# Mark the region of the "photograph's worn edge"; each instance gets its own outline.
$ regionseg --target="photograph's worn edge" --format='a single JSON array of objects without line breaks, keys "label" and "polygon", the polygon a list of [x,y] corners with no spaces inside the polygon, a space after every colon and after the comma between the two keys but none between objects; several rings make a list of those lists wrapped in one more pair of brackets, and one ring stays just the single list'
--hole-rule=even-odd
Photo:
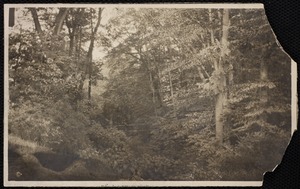
[{"label": "photograph's worn edge", "polygon": [[[26,7],[91,7],[89,6],[103,7],[136,8],[220,8],[243,9],[264,9],[263,4],[238,4],[234,3],[212,4],[197,4],[4,4],[4,43],[5,47],[4,56],[4,128],[4,148],[3,169],[4,173],[3,180],[4,186],[261,186],[263,181],[57,181],[8,181],[8,153],[7,155],[8,147],[8,103],[9,98],[8,81],[8,29],[8,16],[7,18],[9,8]],[[291,83],[292,87],[291,106],[292,121],[291,136],[296,129],[297,125],[298,109],[297,104],[298,100],[297,95],[297,64],[291,59],[291,76],[292,80]],[[274,36],[276,37],[275,33],[272,31]]]}]

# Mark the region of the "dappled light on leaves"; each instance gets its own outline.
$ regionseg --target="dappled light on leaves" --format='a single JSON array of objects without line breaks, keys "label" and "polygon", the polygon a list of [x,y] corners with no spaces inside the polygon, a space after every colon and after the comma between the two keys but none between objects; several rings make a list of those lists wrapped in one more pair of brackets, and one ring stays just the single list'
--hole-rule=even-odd
[{"label": "dappled light on leaves", "polygon": [[[263,11],[258,9],[178,9],[124,8],[108,10],[102,8],[31,8],[28,16],[35,28],[22,29],[9,35],[9,148],[13,157],[18,160],[10,164],[10,179],[15,180],[153,180],[212,181],[261,181],[264,172],[272,169],[280,160],[288,141],[291,125],[291,97],[290,60],[277,45]],[[61,164],[50,165],[42,153],[50,156],[59,162],[67,162],[66,167],[56,168]],[[39,176],[30,175],[23,166],[32,163],[34,172]],[[107,10],[115,13],[107,19],[103,18],[108,14]],[[28,13],[29,9],[24,8],[21,13]]]}]

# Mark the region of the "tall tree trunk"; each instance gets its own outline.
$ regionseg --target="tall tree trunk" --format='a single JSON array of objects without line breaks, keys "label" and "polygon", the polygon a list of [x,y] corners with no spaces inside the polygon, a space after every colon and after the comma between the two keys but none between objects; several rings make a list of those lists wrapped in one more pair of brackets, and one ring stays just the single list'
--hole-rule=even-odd
[{"label": "tall tree trunk", "polygon": [[82,28],[80,25],[79,30],[79,34],[78,41],[76,42],[78,42],[76,54],[77,56],[77,62],[79,62],[81,57],[81,49],[82,35]]},{"label": "tall tree trunk", "polygon": [[69,8],[61,8],[60,7],[59,12],[55,19],[55,26],[53,31],[53,35],[58,35],[60,32],[61,31],[64,20],[68,12]]},{"label": "tall tree trunk", "polygon": [[163,98],[161,92],[161,72],[159,66],[159,64],[158,63],[163,61],[161,57],[161,53],[159,53],[163,51],[162,50],[160,46],[159,47],[159,51],[157,59],[155,58],[156,59],[154,63],[155,65],[155,71],[157,76],[156,80],[157,79],[156,83],[157,83],[156,89],[158,101],[159,103],[159,107],[162,107],[163,105]]},{"label": "tall tree trunk", "polygon": [[[72,56],[74,53],[75,48],[77,48],[76,46],[78,38],[77,35],[78,37],[78,26],[75,25],[74,27],[73,23],[71,26],[71,24],[67,24],[69,36],[70,41],[69,42],[69,56]],[[75,19],[74,22],[77,22]],[[65,22],[68,23],[68,21]]]},{"label": "tall tree trunk", "polygon": [[69,14],[65,19],[66,25],[68,29],[69,39],[70,39],[69,44],[69,56],[73,56],[75,52],[76,53],[77,53],[75,57],[78,58],[78,42],[80,37],[81,39],[81,25],[80,27],[81,20],[85,9],[77,8],[75,12],[73,9],[70,9]]},{"label": "tall tree trunk", "polygon": [[9,27],[13,27],[15,24],[15,8],[9,8],[9,16],[8,14],[9,20],[9,24],[8,22],[9,26]]},{"label": "tall tree trunk", "polygon": [[210,36],[211,46],[215,45],[214,44],[214,34],[212,24],[212,10],[210,9],[208,9],[209,17],[209,22],[211,25],[209,30],[210,32]]},{"label": "tall tree trunk", "polygon": [[72,46],[70,54],[73,55],[75,55],[73,54],[77,51],[76,47],[77,49],[78,38],[79,40],[79,33],[78,35],[79,31],[79,27],[77,25],[74,29],[73,34],[74,35],[73,40],[73,46]]},{"label": "tall tree trunk", "polygon": [[[81,66],[79,65],[78,66],[78,71],[81,72],[81,80],[79,81],[79,85],[77,89],[77,94],[78,92],[77,98],[78,96],[77,101],[81,100],[83,96],[83,87],[86,75],[86,73],[84,69],[84,68],[86,64],[85,61]],[[81,62],[81,44],[82,36],[81,38],[82,29],[80,25],[79,33],[80,33],[79,39],[78,50],[79,48],[77,55],[77,63],[78,65]]]},{"label": "tall tree trunk", "polygon": [[218,81],[218,92],[216,96],[217,96],[215,107],[215,112],[216,132],[216,139],[221,145],[223,142],[223,127],[224,127],[222,118],[224,107],[225,106],[227,102],[226,83],[226,76],[224,70],[224,60],[225,56],[228,52],[228,40],[229,20],[229,10],[224,8],[223,13],[223,20],[221,46],[221,53],[219,62],[218,66],[215,71],[218,71],[215,73],[219,74],[220,79]]},{"label": "tall tree trunk", "polygon": [[156,65],[156,70],[155,70],[153,75],[155,75],[153,82],[154,82],[154,88],[157,100],[157,106],[160,107],[162,106],[162,101],[163,103],[161,92],[161,84],[160,80],[159,71],[158,67]]},{"label": "tall tree trunk", "polygon": [[171,74],[171,73],[170,69],[168,72],[169,80],[170,90],[170,94],[172,101],[173,105],[174,103],[174,97],[173,86]]},{"label": "tall tree trunk", "polygon": [[35,8],[29,8],[30,11],[34,22],[35,28],[35,29],[37,32],[38,33],[42,33],[42,31],[40,23],[38,17],[37,12]]},{"label": "tall tree trunk", "polygon": [[97,32],[100,25],[103,8],[99,8],[98,12],[98,16],[97,21],[95,28],[91,27],[91,35],[90,40],[91,40],[89,48],[87,55],[88,69],[89,78],[88,87],[88,99],[91,100],[92,80],[92,55],[94,47],[95,36]]},{"label": "tall tree trunk", "polygon": [[[82,97],[84,82],[86,81],[86,77],[88,73],[88,99],[91,100],[91,93],[92,87],[91,89],[92,80],[92,76],[91,78],[92,72],[92,55],[94,47],[95,35],[97,32],[100,25],[101,17],[103,9],[104,8],[99,8],[97,23],[94,29],[92,26],[91,28],[90,43],[88,51],[86,57],[85,62],[82,66],[81,69],[82,73],[81,76],[81,80],[78,87],[78,99],[81,99]],[[82,28],[80,25],[79,30],[79,41],[77,58],[78,62],[81,60],[82,32]],[[81,9],[82,13],[84,10],[85,9]]]},{"label": "tall tree trunk", "polygon": [[175,118],[176,115],[176,107],[174,95],[173,85],[171,72],[170,68],[168,72],[169,80],[170,90],[170,94],[172,102],[173,108],[173,114]]},{"label": "tall tree trunk", "polygon": [[69,35],[70,40],[69,43],[69,56],[72,56],[74,47],[74,35],[72,31]]},{"label": "tall tree trunk", "polygon": [[[209,29],[210,37],[210,43],[209,41],[208,46],[212,46],[215,45],[214,33],[212,25],[213,24],[212,21],[212,10],[210,9],[208,10],[209,18],[209,22],[211,25]],[[216,60],[212,61],[214,62],[214,68],[217,69],[218,69],[218,61]]]},{"label": "tall tree trunk", "polygon": [[153,75],[151,71],[152,70],[149,70],[149,74],[150,86],[152,93],[152,100],[154,107],[154,112],[157,117],[157,113],[156,100],[155,89],[154,85],[153,81],[154,83],[153,79]]},{"label": "tall tree trunk", "polygon": [[88,69],[88,100],[91,100],[92,83],[92,56],[89,60]]}]

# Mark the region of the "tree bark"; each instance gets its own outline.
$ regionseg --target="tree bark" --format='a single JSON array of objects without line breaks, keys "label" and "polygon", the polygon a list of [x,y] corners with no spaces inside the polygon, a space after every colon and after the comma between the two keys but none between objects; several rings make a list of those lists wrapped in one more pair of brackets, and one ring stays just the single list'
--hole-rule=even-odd
[{"label": "tree bark", "polygon": [[169,80],[170,90],[170,94],[172,101],[173,105],[174,103],[174,97],[173,86],[171,74],[171,73],[170,69],[168,72]]},{"label": "tree bark", "polygon": [[68,12],[69,8],[60,8],[59,11],[58,15],[56,17],[55,22],[55,26],[53,31],[53,35],[58,35],[60,32],[62,28],[63,22]]},{"label": "tree bark", "polygon": [[39,34],[43,32],[42,31],[40,23],[38,17],[37,12],[35,8],[29,8],[30,11],[35,25],[35,29]]},{"label": "tree bark", "polygon": [[172,102],[173,108],[173,114],[175,118],[176,115],[176,108],[177,108],[175,103],[174,92],[172,78],[171,71],[169,68],[168,74],[169,78],[170,92]]},{"label": "tree bark", "polygon": [[82,28],[80,25],[79,30],[79,35],[77,43],[78,41],[78,45],[76,45],[77,49],[76,51],[77,57],[77,62],[79,62],[81,57],[81,48],[82,44],[81,46],[82,38]]},{"label": "tree bark", "polygon": [[[92,73],[92,55],[94,47],[95,35],[97,32],[100,25],[102,10],[103,12],[103,8],[99,8],[97,24],[96,24],[95,28],[91,27],[90,43],[88,51],[85,59],[85,63],[83,64],[82,65],[81,70],[82,68],[81,80],[78,87],[78,97],[79,99],[83,97],[82,92],[83,94],[83,88],[85,80],[86,82],[86,77],[88,74],[88,99],[91,100],[91,93],[92,87],[91,89],[92,79],[91,75]],[[81,57],[80,52],[81,54],[82,35],[82,28],[80,25],[79,30],[79,38],[78,57],[78,61],[80,61]]]},{"label": "tree bark", "polygon": [[88,80],[88,100],[91,100],[91,96],[92,86],[92,56],[89,61],[88,72],[89,77]]},{"label": "tree bark", "polygon": [[150,86],[152,93],[152,100],[154,107],[154,112],[157,117],[156,99],[155,96],[155,90],[153,80],[153,76],[151,70],[149,70],[149,76]]},{"label": "tree bark", "polygon": [[72,56],[73,54],[75,40],[74,31],[73,29],[73,32],[69,35],[70,39],[69,50],[69,56]]},{"label": "tree bark", "polygon": [[[215,38],[213,29],[212,24],[213,24],[212,21],[212,10],[210,9],[208,10],[209,18],[209,23],[211,24],[209,28],[210,40],[208,43],[208,46],[214,46],[215,44]],[[219,64],[217,60],[213,60],[215,70],[216,69],[218,69]]]},{"label": "tree bark", "polygon": [[[90,40],[91,40],[89,48],[87,55],[88,69],[89,78],[88,89],[88,99],[91,100],[92,80],[92,55],[94,47],[95,35],[97,32],[100,25],[103,8],[99,8],[98,12],[98,16],[97,21],[95,28],[94,29],[91,25],[91,35]],[[92,21],[91,24],[92,26]]]},{"label": "tree bark", "polygon": [[78,9],[75,11],[74,11],[71,9],[70,8],[69,15],[68,17],[67,15],[65,19],[66,23],[66,27],[67,25],[70,40],[69,51],[69,56],[75,55],[74,54],[74,50],[77,54],[78,50],[78,44],[80,28],[81,28],[80,24],[80,20],[83,14],[84,9]]},{"label": "tree bark", "polygon": [[9,26],[9,27],[13,27],[15,24],[15,8],[9,8],[9,16],[8,14],[9,20],[9,24],[8,22]]},{"label": "tree bark", "polygon": [[208,11],[209,15],[209,22],[211,25],[209,30],[210,32],[210,36],[211,44],[213,47],[214,43],[214,34],[212,24],[212,10],[210,9],[208,9],[209,13]]},{"label": "tree bark", "polygon": [[153,76],[153,80],[154,88],[157,100],[157,106],[160,107],[162,106],[162,101],[163,103],[161,92],[161,86],[159,72],[158,68],[152,73],[154,73]]},{"label": "tree bark", "polygon": [[223,13],[223,17],[222,21],[223,23],[222,30],[221,49],[221,53],[218,67],[216,68],[215,68],[220,77],[218,81],[218,92],[216,96],[215,114],[216,130],[216,139],[219,144],[223,144],[223,127],[224,127],[222,118],[224,107],[227,103],[226,83],[226,76],[224,70],[224,60],[225,56],[228,52],[228,42],[229,22],[229,10],[224,8]]},{"label": "tree bark", "polygon": [[216,139],[218,143],[222,144],[223,140],[223,120],[222,122],[223,106],[224,100],[225,98],[224,93],[221,92],[217,94],[217,97],[215,107],[215,114],[216,130]]}]

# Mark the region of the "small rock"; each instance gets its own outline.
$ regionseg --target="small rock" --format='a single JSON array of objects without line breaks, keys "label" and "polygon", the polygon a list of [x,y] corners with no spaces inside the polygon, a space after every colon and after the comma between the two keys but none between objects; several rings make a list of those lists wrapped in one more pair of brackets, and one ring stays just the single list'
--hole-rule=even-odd
[{"label": "small rock", "polygon": [[17,177],[21,177],[22,175],[22,173],[18,171],[17,170],[16,175]]}]

